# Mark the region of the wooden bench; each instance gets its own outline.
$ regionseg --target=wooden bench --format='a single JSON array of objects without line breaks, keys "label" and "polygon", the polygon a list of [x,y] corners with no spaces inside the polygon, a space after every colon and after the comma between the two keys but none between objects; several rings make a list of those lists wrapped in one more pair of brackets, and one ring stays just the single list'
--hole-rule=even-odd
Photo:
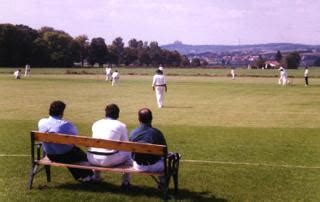
[{"label": "wooden bench", "polygon": [[[50,168],[51,166],[62,167],[68,167],[103,171],[140,174],[150,176],[158,183],[159,182],[156,176],[165,176],[165,181],[163,189],[165,199],[167,197],[170,180],[172,177],[174,186],[174,193],[177,194],[178,190],[178,175],[180,154],[176,153],[168,153],[166,146],[160,145],[140,143],[130,142],[114,141],[101,139],[97,139],[83,136],[73,136],[64,134],[52,133],[42,133],[37,131],[33,131],[30,133],[31,137],[31,169],[28,187],[30,190],[32,187],[34,176],[42,170],[46,171],[47,182],[51,182],[51,175]],[[163,157],[164,161],[164,171],[158,173],[144,172],[135,170],[132,166],[124,165],[113,167],[102,167],[91,165],[87,162],[86,163],[82,162],[70,164],[50,161],[45,155],[45,153],[42,149],[42,142],[52,143],[69,144],[85,147],[92,147],[110,149],[124,151],[141,153],[157,155]]]}]

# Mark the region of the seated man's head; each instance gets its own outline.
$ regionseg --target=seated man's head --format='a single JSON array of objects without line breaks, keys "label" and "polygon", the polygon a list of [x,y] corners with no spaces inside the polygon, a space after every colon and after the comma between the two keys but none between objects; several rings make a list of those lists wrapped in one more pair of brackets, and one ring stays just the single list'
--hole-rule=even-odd
[{"label": "seated man's head", "polygon": [[118,106],[115,104],[110,104],[106,106],[105,111],[105,116],[108,118],[114,119],[118,119],[119,117],[120,110]]},{"label": "seated man's head", "polygon": [[66,106],[67,105],[63,102],[59,100],[55,101],[50,104],[49,113],[50,116],[61,117],[63,117],[64,110]]},{"label": "seated man's head", "polygon": [[152,120],[153,116],[152,118],[152,113],[150,109],[146,108],[143,108],[139,110],[138,114],[138,118],[140,123],[149,124],[151,124]]}]

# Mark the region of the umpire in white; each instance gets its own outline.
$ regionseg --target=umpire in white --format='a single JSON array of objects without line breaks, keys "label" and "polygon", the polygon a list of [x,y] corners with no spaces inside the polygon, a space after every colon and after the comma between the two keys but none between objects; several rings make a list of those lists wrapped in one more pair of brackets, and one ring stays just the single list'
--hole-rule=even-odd
[{"label": "umpire in white", "polygon": [[156,93],[156,97],[158,108],[162,108],[163,107],[164,99],[164,93],[168,91],[167,90],[166,80],[164,76],[162,71],[158,69],[153,77],[153,81],[152,85],[153,89]]}]

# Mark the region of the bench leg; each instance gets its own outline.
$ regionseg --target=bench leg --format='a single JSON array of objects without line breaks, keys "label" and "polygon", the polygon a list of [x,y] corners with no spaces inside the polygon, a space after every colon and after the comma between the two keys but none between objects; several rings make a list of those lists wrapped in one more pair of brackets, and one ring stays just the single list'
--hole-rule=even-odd
[{"label": "bench leg", "polygon": [[164,179],[163,188],[162,186],[164,196],[164,200],[166,201],[170,199],[168,195],[168,191],[169,181],[170,176],[168,177],[163,177]]},{"label": "bench leg", "polygon": [[175,196],[178,192],[178,172],[176,171],[173,175],[174,189]]},{"label": "bench leg", "polygon": [[28,187],[28,189],[32,189],[33,179],[37,171],[38,165],[37,164],[33,164],[31,170],[29,178]]},{"label": "bench leg", "polygon": [[47,182],[51,182],[51,170],[49,165],[46,165],[45,168],[47,180]]}]

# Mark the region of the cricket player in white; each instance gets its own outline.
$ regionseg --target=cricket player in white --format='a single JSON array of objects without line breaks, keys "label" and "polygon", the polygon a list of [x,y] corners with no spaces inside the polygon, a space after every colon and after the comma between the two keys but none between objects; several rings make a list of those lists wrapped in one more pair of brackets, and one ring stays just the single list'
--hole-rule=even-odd
[{"label": "cricket player in white", "polygon": [[106,76],[105,80],[110,81],[112,80],[112,68],[108,66],[108,68],[107,66],[105,70],[106,72]]},{"label": "cricket player in white", "polygon": [[231,72],[232,80],[236,79],[235,78],[235,71],[234,67],[231,68]]},{"label": "cricket player in white", "polygon": [[112,86],[114,86],[119,79],[120,77],[118,70],[114,70],[116,71],[112,73]]},{"label": "cricket player in white", "polygon": [[287,75],[286,70],[282,67],[280,67],[280,77],[278,83],[280,85],[286,85],[287,83]]},{"label": "cricket player in white", "polygon": [[29,64],[26,64],[25,68],[24,77],[30,76],[31,70],[31,68]]},{"label": "cricket player in white", "polygon": [[152,86],[154,91],[156,91],[156,97],[158,108],[162,108],[163,107],[164,99],[164,93],[168,91],[167,90],[166,80],[164,76],[162,71],[158,69],[153,77],[153,79]]}]

